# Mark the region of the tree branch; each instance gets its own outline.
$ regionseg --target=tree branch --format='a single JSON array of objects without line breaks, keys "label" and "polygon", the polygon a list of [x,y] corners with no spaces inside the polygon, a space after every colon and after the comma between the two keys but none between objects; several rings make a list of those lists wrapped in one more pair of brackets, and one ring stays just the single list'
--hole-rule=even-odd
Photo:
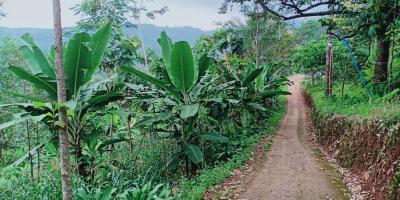
[{"label": "tree branch", "polygon": [[[274,15],[283,19],[284,20],[289,20],[293,19],[306,17],[321,16],[326,16],[332,14],[351,14],[349,13],[344,11],[338,10],[332,11],[334,12],[328,11],[324,11],[305,13],[299,13],[289,16],[285,16],[272,9],[267,5],[265,4],[261,4],[261,6],[264,10],[269,12]],[[312,5],[315,7],[316,7],[316,5]],[[309,7],[305,9],[306,11]],[[321,5],[323,5],[322,3]]]}]

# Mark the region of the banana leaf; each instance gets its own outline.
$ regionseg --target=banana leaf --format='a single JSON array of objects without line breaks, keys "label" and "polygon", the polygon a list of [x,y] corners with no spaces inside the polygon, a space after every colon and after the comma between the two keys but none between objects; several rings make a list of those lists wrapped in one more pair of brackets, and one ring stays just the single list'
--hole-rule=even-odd
[{"label": "banana leaf", "polygon": [[33,75],[28,72],[25,70],[19,67],[12,66],[8,68],[11,71],[17,76],[22,79],[27,81],[33,84],[34,87],[45,90],[49,95],[49,96],[52,100],[56,100],[57,98],[56,82],[51,82],[37,75]]},{"label": "banana leaf", "polygon": [[172,88],[167,86],[166,83],[147,74],[136,69],[132,67],[125,66],[121,66],[121,70],[124,72],[134,75],[139,78],[141,79],[149,82],[163,90],[178,98],[182,97],[181,96],[176,90]]},{"label": "banana leaf", "polygon": [[184,152],[187,157],[194,163],[197,164],[203,161],[203,155],[202,151],[201,151],[199,146],[191,144],[190,145],[186,145],[184,148]]},{"label": "banana leaf", "polygon": [[190,46],[187,42],[183,41],[182,42],[178,42],[173,45],[171,56],[170,64],[167,68],[167,71],[172,82],[175,86],[177,90],[181,91],[183,94],[187,94],[194,85],[196,81],[196,77],[198,77],[198,70],[195,66],[192,51]]},{"label": "banana leaf", "polygon": [[21,38],[28,44],[31,46],[32,50],[32,52],[35,58],[38,65],[40,66],[41,70],[42,73],[51,78],[55,78],[55,71],[52,64],[51,64],[45,55],[35,43],[31,35],[29,34],[24,34]]}]

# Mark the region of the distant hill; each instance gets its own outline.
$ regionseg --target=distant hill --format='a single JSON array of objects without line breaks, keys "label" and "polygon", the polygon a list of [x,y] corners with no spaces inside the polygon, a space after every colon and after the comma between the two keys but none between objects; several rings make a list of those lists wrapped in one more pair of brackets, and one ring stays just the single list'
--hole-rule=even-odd
[{"label": "distant hill", "polygon": [[[204,34],[208,34],[211,32],[206,32],[200,29],[195,28],[186,26],[187,27],[159,27],[154,25],[148,24],[143,24],[142,27],[142,31],[144,38],[144,42],[147,47],[152,49],[159,53],[160,50],[157,41],[159,36],[162,31],[166,31],[173,41],[178,41],[183,40],[187,41],[193,45],[197,38]],[[51,47],[54,40],[54,35],[52,29],[28,28],[14,28],[0,27],[0,39],[7,35],[19,39],[24,33],[30,33],[34,38],[39,47],[44,50],[48,51]],[[129,35],[138,35],[138,29],[128,29],[124,31]]]}]

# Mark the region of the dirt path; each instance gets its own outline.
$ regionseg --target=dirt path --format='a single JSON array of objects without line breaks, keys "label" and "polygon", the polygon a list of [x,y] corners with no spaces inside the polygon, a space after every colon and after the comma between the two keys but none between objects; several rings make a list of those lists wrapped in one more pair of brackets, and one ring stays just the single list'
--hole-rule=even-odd
[{"label": "dirt path", "polygon": [[245,191],[241,194],[239,199],[258,200],[258,199],[273,200],[293,199],[298,200],[307,200],[330,199],[337,200],[344,199],[348,199],[344,194],[343,190],[345,190],[341,183],[337,183],[338,178],[332,170],[326,165],[317,152],[313,150],[307,136],[306,123],[307,118],[306,107],[300,87],[302,76],[294,76],[290,78],[295,84],[288,89],[293,94],[288,97],[287,113],[275,138],[265,161],[261,166],[257,175],[248,184]]}]

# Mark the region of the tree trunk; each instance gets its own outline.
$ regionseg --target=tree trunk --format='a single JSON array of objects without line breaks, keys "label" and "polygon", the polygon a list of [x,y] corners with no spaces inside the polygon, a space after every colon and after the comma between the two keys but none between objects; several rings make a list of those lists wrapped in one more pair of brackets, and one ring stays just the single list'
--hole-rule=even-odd
[{"label": "tree trunk", "polygon": [[[70,172],[70,163],[68,131],[66,109],[61,107],[59,114],[59,119],[63,125],[58,129],[59,139],[60,164],[61,170],[62,194],[62,200],[72,200],[72,190]],[[57,93],[58,103],[62,104],[66,102],[65,76],[63,65],[62,48],[62,36],[61,15],[61,11],[60,0],[53,0],[54,29],[55,33],[55,63],[57,79]]]},{"label": "tree trunk", "polygon": [[331,95],[332,93],[332,77],[333,53],[333,43],[332,39],[333,37],[330,33],[328,36],[328,41],[326,51],[326,86],[325,91],[326,95]]},{"label": "tree trunk", "polygon": [[386,81],[387,81],[388,75],[388,64],[390,52],[390,40],[386,38],[385,34],[387,29],[387,25],[384,24],[383,23],[377,31],[377,54],[374,72],[374,83],[382,83]]},{"label": "tree trunk", "polygon": [[[325,91],[326,95],[331,95],[332,93],[332,88],[333,82],[332,78],[333,64],[333,36],[332,34],[328,34],[328,41],[326,51],[326,86]],[[328,4],[328,8],[331,13],[330,17],[333,18],[333,15],[334,7],[331,3],[329,6]]]}]

